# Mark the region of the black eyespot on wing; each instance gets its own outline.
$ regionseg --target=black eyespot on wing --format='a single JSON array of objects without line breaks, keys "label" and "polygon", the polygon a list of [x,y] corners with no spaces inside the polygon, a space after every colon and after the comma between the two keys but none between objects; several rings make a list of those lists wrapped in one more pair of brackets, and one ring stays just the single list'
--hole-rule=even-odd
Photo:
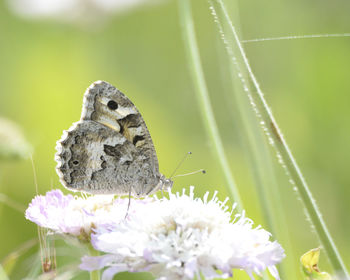
[{"label": "black eyespot on wing", "polygon": [[116,103],[114,100],[110,100],[107,104],[107,107],[112,110],[116,110],[118,107],[117,101]]},{"label": "black eyespot on wing", "polygon": [[144,136],[136,135],[133,139],[133,144],[136,145],[138,141],[140,141],[144,140]]},{"label": "black eyespot on wing", "polygon": [[79,161],[75,160],[73,161],[73,165],[78,165],[79,163]]}]

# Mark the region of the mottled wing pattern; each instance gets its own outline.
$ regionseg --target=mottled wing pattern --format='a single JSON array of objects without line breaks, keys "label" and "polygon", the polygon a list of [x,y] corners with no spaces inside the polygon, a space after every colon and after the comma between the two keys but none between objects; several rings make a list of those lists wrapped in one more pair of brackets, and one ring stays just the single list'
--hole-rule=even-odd
[{"label": "mottled wing pattern", "polygon": [[131,190],[136,195],[145,195],[157,186],[160,180],[160,176],[157,157],[150,134],[142,117],[132,102],[122,93],[107,82],[100,81],[92,84],[85,93],[82,113],[80,121],[74,124],[69,130],[64,132],[62,139],[57,142],[57,148],[56,160],[58,164],[56,169],[64,186],[70,189],[95,193],[106,193],[127,194]]}]

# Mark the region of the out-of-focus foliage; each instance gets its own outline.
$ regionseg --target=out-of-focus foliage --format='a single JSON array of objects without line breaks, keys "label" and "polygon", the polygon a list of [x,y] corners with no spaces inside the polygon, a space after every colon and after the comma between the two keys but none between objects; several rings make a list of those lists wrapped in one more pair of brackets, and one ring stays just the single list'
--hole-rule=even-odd
[{"label": "out-of-focus foliage", "polygon": [[[13,272],[12,271],[16,265],[22,255],[32,247],[37,244],[37,240],[35,239],[33,239],[26,242],[19,247],[14,250],[3,259],[1,263],[1,266],[6,274],[9,275]],[[0,279],[2,279],[1,276]]]},{"label": "out-of-focus foliage", "polygon": [[32,149],[30,145],[26,140],[23,135],[18,125],[11,121],[0,117],[0,160],[14,159],[23,158],[27,158],[30,153]]},{"label": "out-of-focus foliage", "polygon": [[[206,174],[175,178],[175,191],[194,184],[199,196],[206,191],[218,190],[221,200],[227,195],[224,177],[211,151],[211,146],[203,126],[189,74],[178,22],[177,2],[172,0],[159,5],[146,6],[124,13],[99,14],[100,20],[79,24],[46,19],[30,20],[14,14],[7,1],[0,1],[0,115],[17,123],[34,148],[34,161],[37,172],[39,193],[44,193],[52,187],[61,187],[55,171],[54,148],[64,129],[68,129],[80,116],[83,93],[93,81],[103,79],[113,84],[126,94],[140,110],[151,133],[157,152],[162,173],[169,175],[186,152],[192,151],[193,155],[184,163],[179,172],[184,173],[202,168],[206,170]],[[308,182],[345,262],[350,263],[349,185],[350,135],[349,90],[350,38],[326,38],[248,43],[244,45],[252,67],[280,126]],[[261,211],[254,185],[253,175],[247,160],[246,146],[241,137],[242,130],[232,109],[228,74],[225,67],[220,39],[209,11],[207,1],[192,0],[194,16],[200,50],[212,102],[231,167],[239,187],[247,214],[257,224],[266,225],[261,215]],[[232,6],[231,13],[238,13],[241,25],[240,32],[243,39],[293,35],[350,32],[349,16],[350,2],[345,0],[325,1],[268,1],[246,0]],[[275,170],[294,252],[286,252],[287,274],[299,280],[302,276],[297,258],[310,248],[320,246],[307,222],[300,203],[276,159]],[[21,204],[27,205],[36,193],[31,161],[1,161],[0,192]],[[0,208],[0,260],[27,241],[37,236],[36,226],[24,219],[24,215],[1,203]],[[35,249],[19,259],[10,279],[23,279],[30,270],[33,276],[41,266],[32,266],[39,260],[34,258]],[[67,249],[58,251],[57,262],[59,268],[78,263],[76,256]],[[148,274],[121,274],[119,279],[152,279]],[[325,256],[319,265],[326,271],[331,271]],[[242,274],[235,274],[240,279],[248,279]],[[82,275],[79,279],[86,279],[87,273]],[[278,240],[283,246],[288,241]]]},{"label": "out-of-focus foliage", "polygon": [[162,3],[168,0],[7,0],[9,8],[16,14],[21,17],[34,20],[47,19],[54,20],[59,22],[76,24],[81,26],[88,24],[98,25],[102,23],[103,24],[107,18],[113,15],[119,15],[130,10],[144,7],[146,5]]},{"label": "out-of-focus foliage", "polygon": [[4,280],[8,280],[9,279],[5,271],[1,265],[0,266],[0,279]]}]

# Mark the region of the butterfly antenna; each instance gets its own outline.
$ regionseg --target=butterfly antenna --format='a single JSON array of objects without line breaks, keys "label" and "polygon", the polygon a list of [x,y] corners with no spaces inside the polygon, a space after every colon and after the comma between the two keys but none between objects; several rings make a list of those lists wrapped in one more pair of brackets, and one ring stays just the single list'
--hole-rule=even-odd
[{"label": "butterfly antenna", "polygon": [[196,174],[201,172],[201,173],[205,174],[207,172],[203,169],[202,169],[192,172],[184,174],[177,175],[172,177],[173,178],[185,176],[190,175]]},{"label": "butterfly antenna", "polygon": [[187,152],[180,162],[179,163],[173,172],[170,177],[170,179],[174,177],[174,175],[179,168],[187,158],[188,156],[192,154],[192,152]]}]

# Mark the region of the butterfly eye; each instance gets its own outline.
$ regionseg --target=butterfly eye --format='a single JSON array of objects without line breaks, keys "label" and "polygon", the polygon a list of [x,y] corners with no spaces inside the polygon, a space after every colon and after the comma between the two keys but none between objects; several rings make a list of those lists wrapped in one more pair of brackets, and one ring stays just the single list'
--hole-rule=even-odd
[{"label": "butterfly eye", "polygon": [[111,100],[107,103],[107,107],[112,110],[116,110],[118,107],[118,105],[115,101]]},{"label": "butterfly eye", "polygon": [[79,163],[80,162],[76,160],[74,161],[73,162],[74,165],[78,165]]}]

